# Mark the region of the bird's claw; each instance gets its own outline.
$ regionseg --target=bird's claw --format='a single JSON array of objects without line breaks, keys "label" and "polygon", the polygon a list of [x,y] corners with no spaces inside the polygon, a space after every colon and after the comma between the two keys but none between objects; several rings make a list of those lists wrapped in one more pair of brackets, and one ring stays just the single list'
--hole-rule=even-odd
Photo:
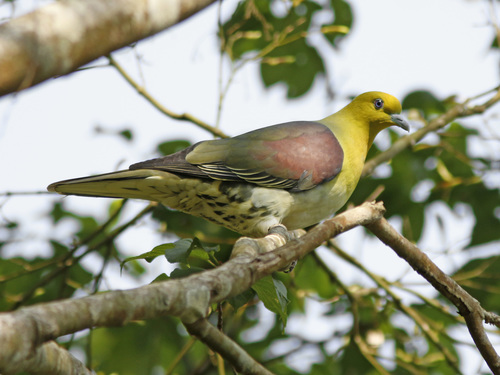
[{"label": "bird's claw", "polygon": [[292,234],[287,229],[283,224],[278,224],[269,228],[268,233],[269,234],[276,234],[280,235],[285,238],[286,242],[288,242],[294,238]]},{"label": "bird's claw", "polygon": [[[288,231],[286,227],[282,224],[278,224],[269,228],[268,233],[269,234],[276,234],[280,235],[285,238],[286,242],[288,242],[296,238],[296,237],[293,233]],[[288,265],[282,269],[280,269],[280,271],[286,273],[290,273],[295,267],[297,263],[297,260],[294,260]]]},{"label": "bird's claw", "polygon": [[292,272],[295,267],[297,263],[297,260],[294,260],[288,265],[284,268],[280,270],[281,272],[288,273]]}]

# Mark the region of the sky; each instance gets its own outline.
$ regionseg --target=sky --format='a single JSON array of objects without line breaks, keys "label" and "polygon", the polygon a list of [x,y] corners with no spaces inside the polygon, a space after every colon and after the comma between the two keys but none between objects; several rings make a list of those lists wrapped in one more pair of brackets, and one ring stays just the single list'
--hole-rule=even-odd
[{"label": "sky", "polygon": [[[464,99],[498,86],[499,70],[498,53],[489,49],[494,36],[494,2],[479,0],[426,0],[418,1],[382,0],[378,1],[352,0],[355,22],[350,35],[343,40],[338,49],[323,48],[329,79],[335,90],[336,100],[327,99],[321,80],[300,100],[285,101],[285,87],[264,88],[259,78],[257,64],[248,64],[235,77],[224,102],[220,126],[228,134],[233,135],[264,126],[292,120],[313,120],[327,116],[346,104],[347,97],[371,90],[386,91],[402,99],[408,93],[417,89],[432,90],[439,98],[455,94]],[[121,169],[135,162],[155,157],[155,147],[160,141],[183,138],[194,142],[210,138],[210,134],[188,123],[177,122],[163,116],[135,92],[103,59],[92,64],[100,67],[52,80],[16,95],[0,98],[0,188],[0,192],[43,192],[48,184],[58,180]],[[217,8],[213,6],[181,24],[138,44],[135,49],[126,48],[114,54],[115,58],[165,106],[178,113],[188,112],[211,124],[215,123],[219,93],[219,57],[215,35]],[[9,247],[10,254],[36,255],[48,251],[40,236],[53,230],[49,221],[43,218],[58,196],[30,196],[0,197],[0,221],[21,221],[24,236],[30,239],[20,247]],[[129,255],[137,255],[164,241],[147,219],[119,240]],[[375,272],[384,272],[389,264],[395,264],[398,273],[408,271],[394,254],[384,250],[384,263],[379,262],[380,252],[369,245],[370,251],[363,250],[359,252]],[[69,197],[64,199],[67,206],[83,214],[106,215],[109,200]],[[131,144],[109,134],[96,134],[95,127],[101,127],[109,132],[132,128],[135,136]],[[136,280],[111,276],[105,281],[110,288],[124,288],[136,285]],[[458,233],[474,225],[466,215],[456,217]],[[345,242],[353,241],[363,249],[367,240],[360,240],[359,231],[344,235]],[[165,263],[154,261],[146,278],[164,271]],[[127,209],[124,220],[142,208],[144,203],[134,202]],[[223,15],[230,15],[236,3],[232,0],[223,2]],[[441,240],[441,247],[454,243],[456,233],[449,231],[448,237]],[[73,224],[69,223],[54,234],[62,239]],[[432,246],[433,234],[429,232],[421,245]],[[21,0],[21,4],[36,7],[44,2]],[[0,9],[0,19],[10,12],[4,4]],[[228,79],[228,65],[225,61],[222,82]],[[312,38],[311,43],[324,43],[318,38]],[[93,267],[93,259],[88,259],[88,267]],[[114,269],[111,274],[117,276],[120,270]],[[291,318],[289,328],[295,327]]]}]

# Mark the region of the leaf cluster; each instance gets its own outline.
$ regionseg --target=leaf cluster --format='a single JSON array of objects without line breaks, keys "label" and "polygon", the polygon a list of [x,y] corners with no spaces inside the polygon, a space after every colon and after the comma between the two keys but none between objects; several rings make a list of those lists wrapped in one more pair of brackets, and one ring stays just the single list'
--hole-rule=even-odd
[{"label": "leaf cluster", "polygon": [[[352,23],[353,17],[350,5],[342,0],[332,0],[324,2],[305,0],[288,3],[276,1],[258,0],[247,0],[239,3],[237,8],[230,19],[223,24],[220,31],[221,49],[234,62],[243,62],[253,59],[258,60],[262,80],[265,86],[269,87],[280,83],[286,85],[288,98],[294,98],[304,95],[312,86],[316,78],[326,74],[325,64],[319,50],[309,39],[314,36],[319,35],[333,47],[337,45],[342,37],[349,31]],[[323,23],[315,22],[320,14],[330,21]]]}]

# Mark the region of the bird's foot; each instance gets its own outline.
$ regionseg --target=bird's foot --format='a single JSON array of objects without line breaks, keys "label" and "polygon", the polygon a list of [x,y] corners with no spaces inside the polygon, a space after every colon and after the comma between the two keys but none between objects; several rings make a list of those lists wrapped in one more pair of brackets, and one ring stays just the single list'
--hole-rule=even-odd
[{"label": "bird's foot", "polygon": [[284,268],[279,270],[280,271],[285,273],[289,273],[293,271],[297,263],[297,260],[294,260]]},{"label": "bird's foot", "polygon": [[[296,238],[296,237],[293,233],[288,231],[286,227],[282,224],[278,224],[269,228],[268,233],[269,234],[276,234],[280,235],[285,238],[286,242],[288,242]],[[294,260],[288,265],[282,269],[280,269],[281,272],[290,273],[295,267],[297,263],[297,260]]]},{"label": "bird's foot", "polygon": [[276,234],[280,235],[285,238],[286,242],[288,242],[294,238],[294,237],[291,232],[288,231],[286,227],[282,224],[276,224],[269,228],[268,233],[269,234]]}]

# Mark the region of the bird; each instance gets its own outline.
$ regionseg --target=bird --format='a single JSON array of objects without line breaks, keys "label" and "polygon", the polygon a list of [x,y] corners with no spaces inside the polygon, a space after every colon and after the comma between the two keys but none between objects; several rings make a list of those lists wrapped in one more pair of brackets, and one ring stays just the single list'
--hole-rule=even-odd
[{"label": "bird", "polygon": [[370,91],[359,95],[336,113],[317,121],[293,121],[265,127],[230,138],[201,141],[173,154],[132,164],[129,169],[86,177],[64,180],[50,184],[47,190],[65,195],[120,198],[134,198],[158,202],[170,208],[203,218],[249,237],[263,237],[275,228],[284,226],[288,231],[309,227],[331,216],[346,204],[358,183],[368,151],[378,133],[384,129],[394,125],[409,132],[409,122],[401,115],[402,107],[397,97],[382,92]]}]

